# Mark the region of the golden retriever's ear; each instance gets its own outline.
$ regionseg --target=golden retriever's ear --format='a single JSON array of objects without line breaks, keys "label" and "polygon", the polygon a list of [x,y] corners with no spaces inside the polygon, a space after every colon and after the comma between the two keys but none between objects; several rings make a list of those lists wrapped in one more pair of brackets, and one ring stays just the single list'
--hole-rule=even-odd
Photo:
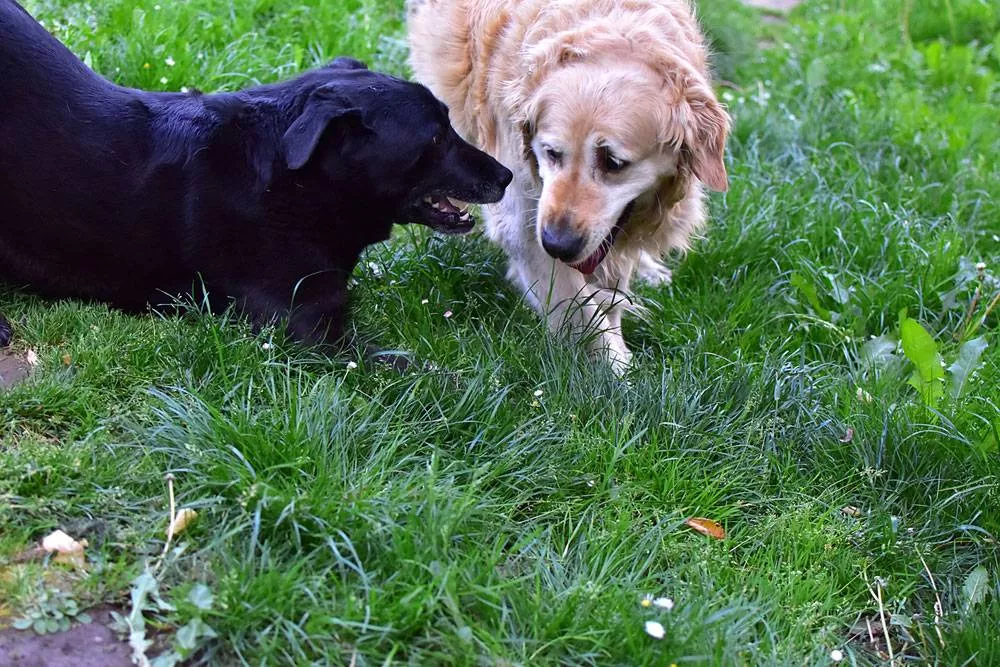
[{"label": "golden retriever's ear", "polygon": [[691,157],[691,170],[697,178],[714,191],[723,192],[728,189],[728,179],[724,162],[724,148],[730,125],[729,116],[709,91],[694,88],[689,94],[687,102],[691,112],[692,131],[689,135],[686,148]]}]

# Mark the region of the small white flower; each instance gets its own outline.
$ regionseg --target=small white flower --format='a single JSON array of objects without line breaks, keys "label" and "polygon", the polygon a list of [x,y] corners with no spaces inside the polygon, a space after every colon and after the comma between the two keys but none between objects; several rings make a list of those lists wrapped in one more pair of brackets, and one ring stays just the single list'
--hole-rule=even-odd
[{"label": "small white flower", "polygon": [[261,346],[263,350],[268,350],[272,349],[272,344],[268,342],[264,342]]},{"label": "small white flower", "polygon": [[834,649],[830,654],[830,658],[835,662],[839,662],[844,659],[844,655],[842,651],[838,649]]},{"label": "small white flower", "polygon": [[594,487],[596,483],[594,480],[588,480],[586,484],[587,484],[588,487]]},{"label": "small white flower", "polygon": [[204,59],[204,54],[200,52],[199,52],[196,57],[199,61]]},{"label": "small white flower", "polygon": [[646,594],[641,601],[640,604],[642,607],[647,608],[651,607],[652,605],[653,596],[649,594]]},{"label": "small white flower", "polygon": [[976,265],[976,271],[981,272],[985,271],[986,267],[986,266],[985,262],[978,262]]},{"label": "small white flower", "polygon": [[672,599],[665,597],[660,597],[653,600],[652,604],[657,607],[663,609],[669,610],[673,609],[674,605],[674,601]]},{"label": "small white flower", "polygon": [[183,86],[180,88],[180,92],[182,93],[186,93],[190,92],[188,87],[187,86]]},{"label": "small white flower", "polygon": [[429,300],[425,298],[426,299],[422,299],[421,302],[422,305],[425,305],[429,303]]},{"label": "small white flower", "polygon": [[160,82],[160,83],[165,85],[166,83],[167,85],[168,81],[167,77],[161,77]]},{"label": "small white flower", "polygon": [[346,366],[348,370],[352,370],[357,369],[358,365],[357,363],[353,361],[349,361]]},{"label": "small white flower", "polygon": [[381,267],[377,263],[373,262],[368,262],[368,266],[373,275],[377,277],[381,276],[382,272]]},{"label": "small white flower", "polygon": [[154,11],[159,11],[161,8],[162,7],[158,4],[157,4],[153,6]]},{"label": "small white flower", "polygon": [[443,317],[447,319],[452,317],[453,313],[450,309],[443,314]]},{"label": "small white flower", "polygon": [[543,389],[538,389],[534,391],[533,395],[537,398],[537,397],[541,397],[544,393]]},{"label": "small white flower", "polygon": [[659,640],[664,638],[665,634],[665,629],[661,623],[654,621],[645,621],[645,632],[652,637]]},{"label": "small white flower", "polygon": [[39,365],[39,358],[34,350],[29,349],[26,354],[26,361],[28,365],[33,367]]},{"label": "small white flower", "polygon": [[174,67],[176,63],[176,61],[170,56],[168,56],[165,61],[165,64],[169,67]]}]

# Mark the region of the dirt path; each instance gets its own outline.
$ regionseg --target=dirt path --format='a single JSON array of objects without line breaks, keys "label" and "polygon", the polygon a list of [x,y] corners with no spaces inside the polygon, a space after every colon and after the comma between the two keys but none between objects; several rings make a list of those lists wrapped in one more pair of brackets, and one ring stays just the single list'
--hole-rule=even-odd
[{"label": "dirt path", "polygon": [[29,373],[29,366],[23,359],[13,354],[8,350],[4,349],[0,349],[0,390],[8,388],[27,377]]},{"label": "dirt path", "polygon": [[109,626],[111,622],[110,607],[87,610],[93,620],[90,624],[79,624],[65,632],[48,635],[38,635],[31,631],[21,631],[10,629],[0,631],[0,665],[7,667],[132,667],[128,644],[119,640]]}]

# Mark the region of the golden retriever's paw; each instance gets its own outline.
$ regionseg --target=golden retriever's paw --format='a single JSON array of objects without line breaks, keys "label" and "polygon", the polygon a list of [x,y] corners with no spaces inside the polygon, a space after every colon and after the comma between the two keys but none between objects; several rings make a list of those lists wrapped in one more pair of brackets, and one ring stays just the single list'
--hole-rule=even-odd
[{"label": "golden retriever's paw", "polygon": [[624,378],[632,366],[632,354],[620,336],[603,336],[595,342],[591,349],[591,356],[609,364],[614,374],[620,378]]},{"label": "golden retriever's paw", "polygon": [[647,252],[643,252],[637,268],[637,274],[640,280],[652,287],[662,287],[670,285],[672,281],[672,271],[663,263]]}]

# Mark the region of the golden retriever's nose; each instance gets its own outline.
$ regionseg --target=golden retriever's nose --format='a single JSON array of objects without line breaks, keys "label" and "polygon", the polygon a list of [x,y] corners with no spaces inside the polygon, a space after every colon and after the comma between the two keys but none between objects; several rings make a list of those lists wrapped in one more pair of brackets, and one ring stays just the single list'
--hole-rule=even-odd
[{"label": "golden retriever's nose", "polygon": [[542,246],[549,255],[557,259],[567,262],[576,258],[584,246],[585,238],[573,230],[568,216],[561,216],[552,223],[543,226],[541,237]]}]

